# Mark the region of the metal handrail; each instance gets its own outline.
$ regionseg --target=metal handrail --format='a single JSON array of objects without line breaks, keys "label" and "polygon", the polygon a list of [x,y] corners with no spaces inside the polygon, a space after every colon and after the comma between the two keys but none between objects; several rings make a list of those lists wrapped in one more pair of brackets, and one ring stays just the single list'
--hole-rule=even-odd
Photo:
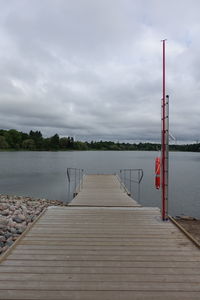
[{"label": "metal handrail", "polygon": [[[137,200],[139,204],[140,202],[140,185],[144,175],[143,169],[121,169],[116,172],[113,174],[117,175],[117,172],[119,176],[117,176],[120,182],[120,186],[128,195],[132,197],[132,186],[133,184],[137,184]],[[68,197],[67,202],[69,202],[79,193],[83,186],[83,177],[85,173],[85,169],[75,168],[67,168],[67,176],[68,186],[67,191],[68,189]],[[133,173],[137,173],[137,179],[133,179]]]},{"label": "metal handrail", "polygon": [[[137,185],[137,195],[138,193],[137,200],[139,204],[140,202],[140,185],[142,180],[144,176],[144,174],[143,169],[120,169],[120,174],[119,179],[120,177],[121,188],[123,188],[125,190],[126,194],[128,190],[128,194],[132,197],[132,183],[136,183]],[[137,173],[137,179],[134,180],[132,177],[133,177],[133,173]]]},{"label": "metal handrail", "polygon": [[83,182],[82,180],[84,173],[84,169],[76,168],[67,168],[67,173],[68,189],[68,197],[67,202],[70,202],[80,191],[82,187]]},{"label": "metal handrail", "polygon": [[143,169],[120,169],[120,172],[125,171],[130,171],[128,172],[132,171],[130,172],[135,171],[139,171],[141,173],[139,178],[138,181],[135,181],[136,183],[140,183],[142,181],[144,174]]}]

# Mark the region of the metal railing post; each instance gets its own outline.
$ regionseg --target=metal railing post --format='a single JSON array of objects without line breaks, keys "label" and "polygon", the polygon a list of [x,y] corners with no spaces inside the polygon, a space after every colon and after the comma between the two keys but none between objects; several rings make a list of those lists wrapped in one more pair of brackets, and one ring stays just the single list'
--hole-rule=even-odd
[{"label": "metal railing post", "polygon": [[82,175],[81,184],[81,188],[83,188],[83,180],[84,170],[82,168]]},{"label": "metal railing post", "polygon": [[77,178],[76,173],[77,173],[75,168],[75,182],[74,191],[76,189],[77,183]]},{"label": "metal railing post", "polygon": [[122,190],[122,170],[120,168],[120,187]]},{"label": "metal railing post", "polygon": [[[67,172],[68,188],[68,196],[67,201],[70,202],[71,200],[71,193],[72,195],[72,200],[74,196],[74,195],[80,192],[83,187],[83,181],[84,169],[72,168],[67,168]],[[71,181],[71,177],[73,177],[72,179]],[[74,184],[73,185],[73,186],[70,185]]]},{"label": "metal railing post", "polygon": [[68,183],[68,194],[67,201],[65,202],[70,202],[70,171],[71,170],[67,169],[67,173]]},{"label": "metal railing post", "polygon": [[[123,186],[124,191],[132,197],[133,186],[132,185],[133,183],[137,184],[136,190],[138,195],[137,196],[137,200],[139,204],[140,202],[141,195],[140,190],[140,185],[143,178],[143,169],[120,169],[120,175],[119,179],[120,181],[120,185],[121,189]],[[133,172],[137,172],[136,174],[136,178],[134,181],[133,176]],[[128,186],[129,190],[127,188]],[[129,179],[128,177],[129,174]]]},{"label": "metal railing post", "polygon": [[140,203],[140,170],[138,170],[138,203]]},{"label": "metal railing post", "polygon": [[123,182],[124,180],[124,184],[125,184],[126,172],[126,170],[123,170],[124,178]]},{"label": "metal railing post", "polygon": [[79,168],[79,193],[80,191],[80,184],[81,180],[80,179],[80,172],[81,170]]}]

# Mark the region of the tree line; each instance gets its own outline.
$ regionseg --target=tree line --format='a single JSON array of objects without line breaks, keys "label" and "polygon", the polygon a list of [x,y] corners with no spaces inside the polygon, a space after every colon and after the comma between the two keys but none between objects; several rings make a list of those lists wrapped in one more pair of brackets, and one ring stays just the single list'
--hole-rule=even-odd
[{"label": "tree line", "polygon": [[[61,137],[57,134],[47,138],[43,137],[42,133],[39,131],[32,131],[32,130],[28,133],[21,132],[14,129],[9,130],[0,130],[0,150],[16,150],[39,151],[54,151],[63,150],[61,151],[70,150],[113,150],[124,151],[130,150],[134,151],[138,150],[145,151],[155,151],[160,150],[161,146],[160,144],[152,143],[126,143],[107,141],[93,141],[89,142],[75,141],[73,137]],[[179,151],[200,152],[200,143],[194,143],[196,144],[176,145],[170,145],[170,150],[175,151]]]}]

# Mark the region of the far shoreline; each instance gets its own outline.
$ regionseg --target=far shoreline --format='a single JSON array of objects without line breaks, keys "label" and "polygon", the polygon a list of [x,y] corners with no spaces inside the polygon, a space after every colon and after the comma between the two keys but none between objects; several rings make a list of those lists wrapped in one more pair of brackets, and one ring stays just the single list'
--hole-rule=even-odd
[{"label": "far shoreline", "polygon": [[[36,150],[18,149],[0,149],[0,152],[38,152],[160,152],[160,150],[156,150],[152,149],[148,150],[132,150],[128,149],[122,150],[122,149],[117,150],[109,149],[85,149],[87,150],[79,149],[70,149],[62,150],[64,149],[54,150]],[[169,150],[169,153],[200,153],[200,151],[194,151],[176,150]]]}]

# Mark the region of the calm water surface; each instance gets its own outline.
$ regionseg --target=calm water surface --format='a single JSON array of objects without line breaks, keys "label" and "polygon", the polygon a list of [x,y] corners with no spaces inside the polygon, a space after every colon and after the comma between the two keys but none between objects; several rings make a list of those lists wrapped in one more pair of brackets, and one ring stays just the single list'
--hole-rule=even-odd
[{"label": "calm water surface", "polygon": [[[123,168],[142,168],[144,171],[144,177],[141,186],[141,204],[147,206],[156,206],[160,207],[161,200],[161,193],[154,188],[154,160],[158,153],[154,152],[124,151],[113,151],[109,152],[99,151],[88,151],[80,152],[75,151],[71,152],[0,152],[0,164],[1,168],[0,177],[0,193],[5,194],[29,196],[41,198],[56,199],[65,201],[67,197],[67,190],[66,171],[67,167],[81,168],[85,169],[89,173],[114,173]],[[170,214],[174,216],[184,214],[200,218],[200,153],[186,153],[179,152],[175,153],[170,153],[170,175],[169,208]]]}]

